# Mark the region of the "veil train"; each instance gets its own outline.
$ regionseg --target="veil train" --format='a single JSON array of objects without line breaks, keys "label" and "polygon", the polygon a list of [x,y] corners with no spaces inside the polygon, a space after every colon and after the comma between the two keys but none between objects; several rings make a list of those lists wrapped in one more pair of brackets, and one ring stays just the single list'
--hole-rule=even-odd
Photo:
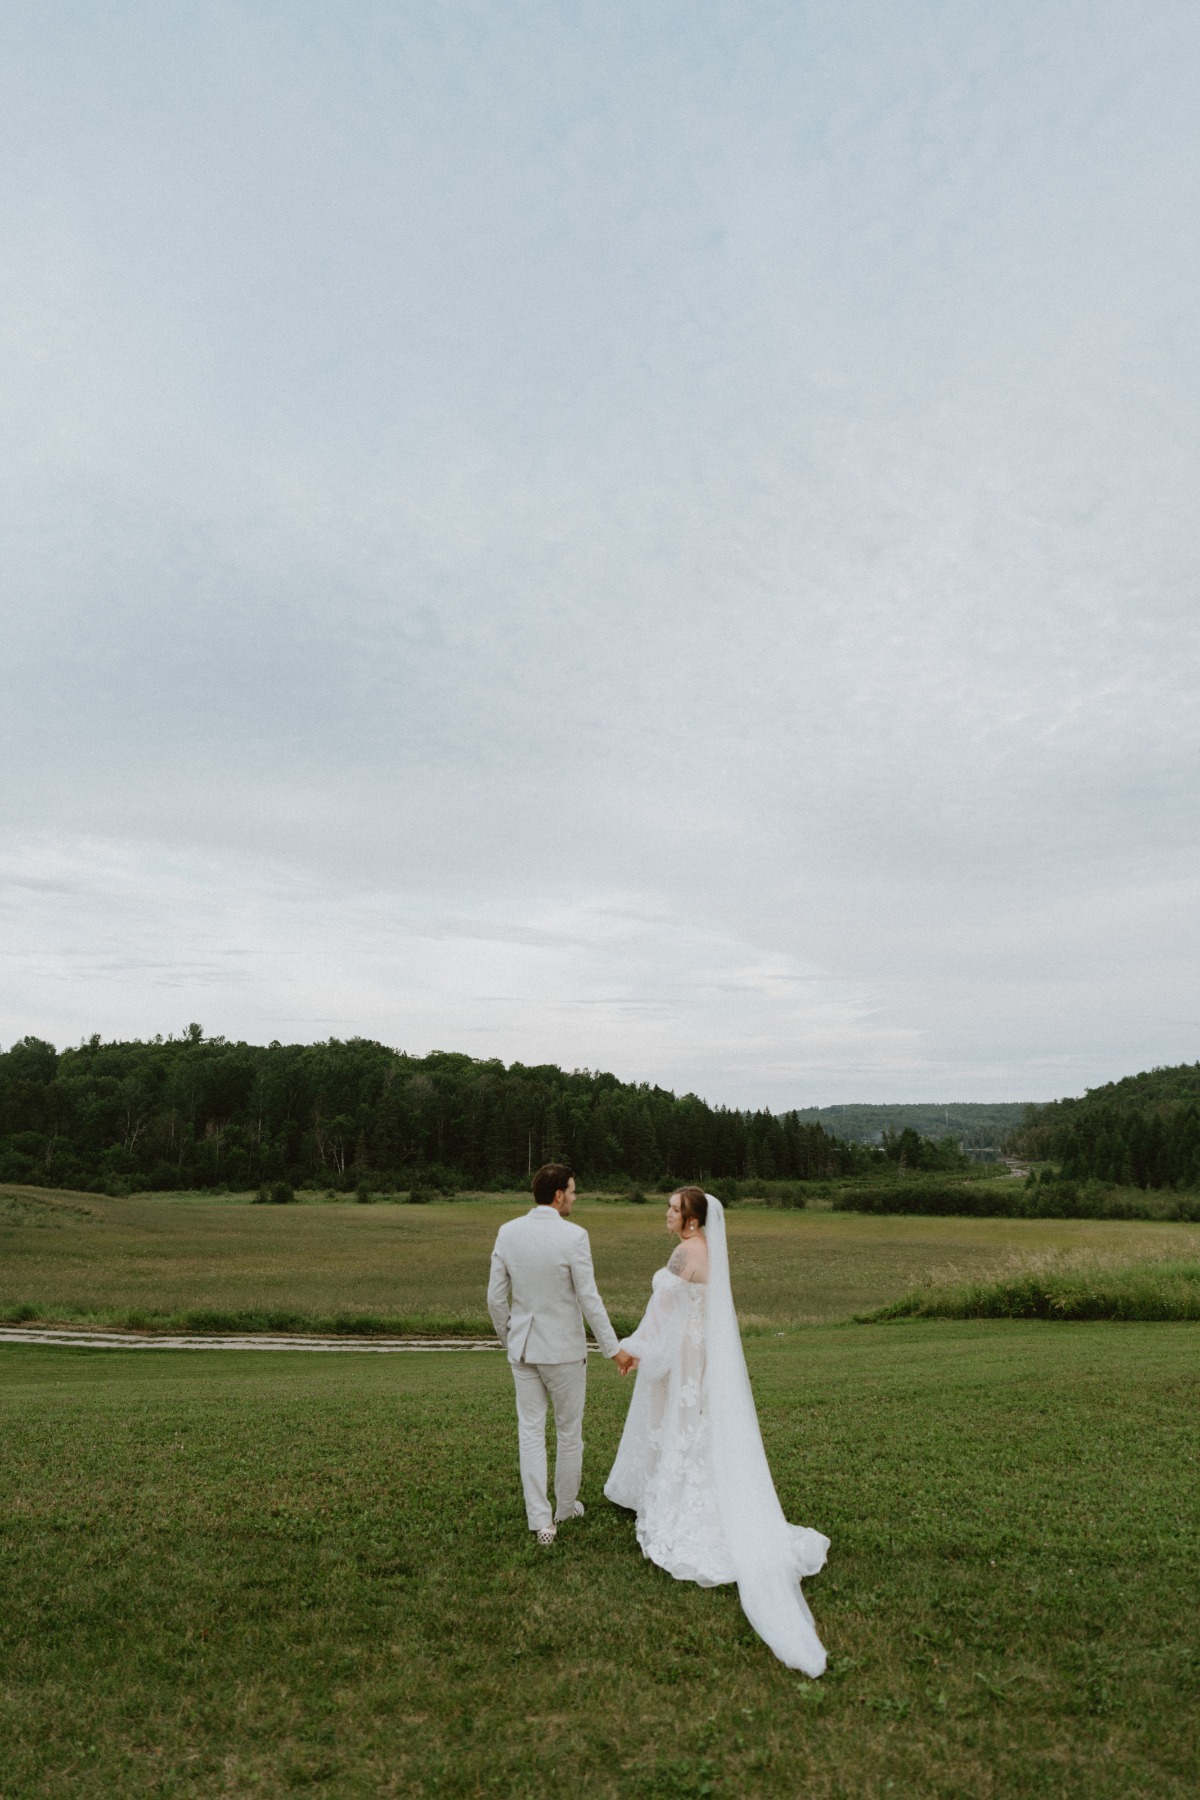
[{"label": "veil train", "polygon": [[783,1663],[815,1678],[825,1671],[826,1657],[799,1579],[817,1572],[824,1563],[830,1540],[815,1530],[789,1525],[784,1516],[766,1458],[733,1300],[723,1204],[710,1193],[705,1231],[709,1255],[705,1378],[717,1503],[725,1539],[734,1565],[741,1604],[751,1625]]}]

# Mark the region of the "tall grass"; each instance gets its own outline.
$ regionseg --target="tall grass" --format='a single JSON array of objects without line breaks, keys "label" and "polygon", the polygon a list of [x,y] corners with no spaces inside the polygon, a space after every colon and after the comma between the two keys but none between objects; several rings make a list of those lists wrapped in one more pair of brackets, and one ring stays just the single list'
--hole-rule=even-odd
[{"label": "tall grass", "polygon": [[1200,1321],[1200,1260],[1170,1257],[1124,1260],[1083,1253],[1027,1259],[988,1280],[945,1279],[914,1289],[893,1303],[856,1317],[863,1323],[909,1318],[982,1319],[1039,1319],[1063,1321]]}]

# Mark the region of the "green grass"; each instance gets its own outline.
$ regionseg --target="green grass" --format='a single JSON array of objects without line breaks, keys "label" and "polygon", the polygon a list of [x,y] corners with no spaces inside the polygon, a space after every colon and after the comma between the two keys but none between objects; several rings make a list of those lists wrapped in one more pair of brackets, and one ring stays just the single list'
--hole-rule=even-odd
[{"label": "green grass", "polygon": [[[527,1206],[524,1195],[411,1205],[266,1206],[195,1196],[117,1199],[10,1187],[0,1194],[0,1317],[225,1330],[283,1329],[481,1333],[489,1330],[484,1301],[489,1252],[498,1224]],[[741,1322],[752,1332],[844,1319],[898,1299],[912,1286],[946,1278],[980,1282],[1005,1271],[1012,1258],[1082,1251],[1125,1257],[1200,1257],[1200,1227],[1120,1221],[878,1217],[747,1206],[733,1209],[729,1225]],[[596,1203],[585,1197],[574,1215],[590,1230],[598,1279],[615,1322],[630,1326],[642,1312],[652,1272],[666,1257],[661,1208]]]},{"label": "green grass", "polygon": [[953,1282],[916,1289],[866,1316],[870,1320],[913,1318],[960,1318],[1147,1321],[1200,1321],[1200,1259],[1183,1260],[1167,1256],[1118,1261],[1086,1253],[1081,1256],[1044,1258],[991,1281]]},{"label": "green grass", "polygon": [[676,1584],[639,1557],[630,1520],[599,1496],[630,1392],[605,1363],[592,1368],[584,1494],[590,1509],[549,1554],[530,1548],[519,1503],[510,1376],[499,1356],[325,1357],[269,1353],[112,1353],[13,1347],[0,1350],[0,1739],[3,1800],[89,1796],[412,1796],[639,1800],[651,1796],[959,1800],[1183,1800],[1196,1786],[1197,1366],[1190,1327],[914,1322],[906,1327],[807,1328],[747,1346],[769,1452],[788,1515],[831,1534],[829,1568],[807,1588],[832,1659],[828,1678],[814,1685],[778,1665],[746,1626],[732,1592]]}]

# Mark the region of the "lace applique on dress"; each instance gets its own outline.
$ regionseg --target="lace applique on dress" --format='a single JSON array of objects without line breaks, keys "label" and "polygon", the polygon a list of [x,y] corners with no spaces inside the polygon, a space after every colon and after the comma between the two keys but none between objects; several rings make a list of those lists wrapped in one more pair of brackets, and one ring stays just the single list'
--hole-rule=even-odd
[{"label": "lace applique on dress", "polygon": [[638,1375],[617,1454],[604,1491],[609,1500],[636,1513],[636,1533],[644,1554],[674,1577],[706,1586],[736,1581],[746,1616],[780,1661],[815,1678],[823,1672],[827,1661],[798,1578],[814,1574],[823,1566],[830,1541],[818,1531],[788,1524],[775,1491],[757,1420],[730,1285],[724,1216],[719,1201],[711,1200],[706,1242],[679,1248],[653,1278],[651,1299],[639,1327],[621,1345],[639,1362]]},{"label": "lace applique on dress", "polygon": [[[617,1460],[605,1490],[610,1498],[637,1511],[637,1537],[645,1555],[675,1577],[707,1586],[734,1580],[734,1572],[718,1513],[704,1380],[706,1349],[706,1284],[684,1280],[677,1263],[687,1266],[687,1252],[682,1244],[655,1277],[652,1310],[673,1318],[672,1344],[676,1346],[666,1369],[658,1378],[639,1383]],[[629,1344],[637,1354],[639,1332]]]},{"label": "lace applique on dress", "polygon": [[687,1284],[687,1313],[680,1354],[665,1383],[667,1387],[657,1462],[647,1482],[637,1517],[637,1537],[645,1555],[677,1578],[712,1586],[732,1580],[734,1573],[717,1510],[711,1463],[711,1436],[704,1392],[706,1288],[701,1284]]}]

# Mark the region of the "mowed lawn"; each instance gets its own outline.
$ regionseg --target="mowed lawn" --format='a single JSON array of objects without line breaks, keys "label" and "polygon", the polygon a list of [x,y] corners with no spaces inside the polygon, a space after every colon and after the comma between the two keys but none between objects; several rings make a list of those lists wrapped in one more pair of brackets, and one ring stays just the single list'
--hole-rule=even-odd
[{"label": "mowed lawn", "polygon": [[820,1684],[782,1669],[744,1623],[733,1592],[678,1585],[640,1558],[630,1520],[600,1497],[630,1392],[611,1367],[593,1358],[584,1495],[590,1510],[546,1553],[530,1546],[519,1504],[510,1377],[498,1354],[395,1356],[0,1348],[0,1553],[0,1792],[2,1796],[250,1795],[579,1797],[724,1796],[922,1797],[1079,1796],[1079,1800],[1188,1799],[1197,1788],[1197,1336],[1194,1326],[909,1322],[885,1326],[813,1327],[750,1339],[748,1352],[770,1456],[788,1515],[832,1536],[829,1569],[807,1587],[833,1662]]},{"label": "mowed lawn", "polygon": [[[528,1197],[513,1195],[412,1206],[405,1204],[263,1206],[190,1197],[115,1198],[0,1188],[0,1319],[32,1307],[43,1317],[165,1320],[212,1312],[232,1321],[280,1311],[314,1324],[373,1318],[394,1328],[489,1330],[484,1301],[490,1247],[499,1223],[528,1207]],[[729,1225],[736,1294],[744,1327],[773,1328],[841,1319],[897,1299],[911,1284],[937,1274],[976,1278],[1021,1257],[1057,1250],[1090,1250],[1128,1256],[1200,1253],[1200,1227],[1117,1222],[885,1217],[747,1206],[731,1211]],[[652,1272],[666,1257],[663,1206],[601,1203],[584,1197],[574,1216],[590,1230],[599,1284],[617,1324],[631,1327],[644,1307]]]}]

